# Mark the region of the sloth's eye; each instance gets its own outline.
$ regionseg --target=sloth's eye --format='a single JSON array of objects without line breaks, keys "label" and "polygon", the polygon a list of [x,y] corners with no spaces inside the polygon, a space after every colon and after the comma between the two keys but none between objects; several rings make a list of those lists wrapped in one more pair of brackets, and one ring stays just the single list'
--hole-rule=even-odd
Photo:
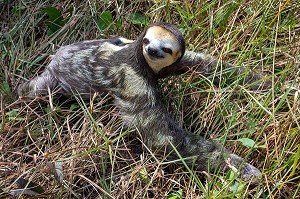
[{"label": "sloth's eye", "polygon": [[172,55],[172,50],[169,48],[162,48],[162,49],[164,52]]},{"label": "sloth's eye", "polygon": [[143,38],[143,43],[146,45],[150,43],[150,42],[147,38]]}]

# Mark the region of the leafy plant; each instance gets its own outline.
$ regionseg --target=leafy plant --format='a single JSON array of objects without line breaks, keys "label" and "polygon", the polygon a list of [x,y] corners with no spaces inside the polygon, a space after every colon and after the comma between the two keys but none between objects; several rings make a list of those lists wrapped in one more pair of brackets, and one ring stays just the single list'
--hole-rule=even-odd
[{"label": "leafy plant", "polygon": [[98,19],[97,18],[96,23],[98,27],[100,30],[101,31],[109,30],[110,28],[115,29],[116,29],[120,28],[122,24],[122,20],[120,19],[113,20],[113,16],[110,11],[105,11],[103,12],[102,12]]},{"label": "leafy plant", "polygon": [[149,22],[146,17],[147,16],[140,14],[142,13],[136,12],[135,12],[131,14],[129,18],[132,23],[138,25],[143,25],[145,26],[149,24]]},{"label": "leafy plant", "polygon": [[67,20],[64,19],[61,13],[57,8],[53,7],[45,7],[43,10],[44,14],[45,12],[49,18],[47,22],[48,30],[47,32],[48,36],[52,35],[54,33],[59,30],[62,26],[66,24]]},{"label": "leafy plant", "polygon": [[102,13],[99,18],[96,22],[100,30],[102,30],[102,31],[106,29],[110,26],[111,26],[113,22],[113,18],[111,12],[107,11],[106,11],[102,12]]},{"label": "leafy plant", "polygon": [[266,146],[264,145],[257,145],[255,141],[249,138],[239,138],[241,139],[236,140],[240,142],[245,146],[251,148],[266,148]]},{"label": "leafy plant", "polygon": [[183,190],[181,189],[177,191],[172,193],[168,194],[167,198],[170,199],[182,199],[183,197]]},{"label": "leafy plant", "polygon": [[6,81],[2,81],[4,82],[0,82],[0,93],[4,95],[10,95],[11,93],[11,89],[9,85]]}]

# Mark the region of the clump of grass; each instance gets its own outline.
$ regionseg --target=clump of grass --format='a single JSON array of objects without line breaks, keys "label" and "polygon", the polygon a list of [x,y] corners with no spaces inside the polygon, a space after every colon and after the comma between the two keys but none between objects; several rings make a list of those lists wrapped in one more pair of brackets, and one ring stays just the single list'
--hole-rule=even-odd
[{"label": "clump of grass", "polygon": [[[0,28],[0,65],[1,115],[0,165],[1,171],[0,194],[10,196],[16,188],[24,188],[23,193],[40,194],[45,197],[60,198],[74,197],[81,198],[163,198],[295,198],[299,196],[300,183],[299,168],[300,145],[299,120],[299,55],[300,49],[299,2],[295,1],[218,1],[201,2],[191,1],[182,2],[176,1],[86,1],[81,2],[59,1],[40,1],[0,1],[1,21]],[[152,21],[165,21],[179,26],[184,33],[189,49],[206,52],[234,64],[245,66],[248,70],[263,71],[272,82],[272,88],[267,91],[252,91],[245,85],[238,84],[243,77],[238,77],[230,83],[223,81],[218,85],[213,85],[210,80],[190,73],[160,81],[162,95],[169,110],[180,124],[192,132],[215,139],[259,168],[264,174],[260,183],[253,189],[230,173],[226,177],[221,174],[203,173],[185,167],[180,160],[169,162],[165,153],[148,150],[135,132],[124,129],[109,96],[96,96],[86,103],[79,98],[67,99],[38,98],[26,99],[15,99],[14,91],[19,83],[40,73],[49,61],[48,57],[60,46],[83,40],[105,38],[116,35],[134,39]],[[14,192],[17,196],[22,193]]]}]

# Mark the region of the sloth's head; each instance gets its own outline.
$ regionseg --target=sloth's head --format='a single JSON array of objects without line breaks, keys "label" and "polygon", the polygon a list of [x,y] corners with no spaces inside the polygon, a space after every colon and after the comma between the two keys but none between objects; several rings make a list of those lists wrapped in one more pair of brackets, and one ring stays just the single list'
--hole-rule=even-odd
[{"label": "sloth's head", "polygon": [[142,39],[142,52],[145,59],[148,64],[155,73],[157,73],[162,69],[171,65],[175,63],[181,59],[185,51],[185,42],[181,32],[174,26],[163,22],[158,22],[160,23],[155,23],[149,26],[146,31]]}]

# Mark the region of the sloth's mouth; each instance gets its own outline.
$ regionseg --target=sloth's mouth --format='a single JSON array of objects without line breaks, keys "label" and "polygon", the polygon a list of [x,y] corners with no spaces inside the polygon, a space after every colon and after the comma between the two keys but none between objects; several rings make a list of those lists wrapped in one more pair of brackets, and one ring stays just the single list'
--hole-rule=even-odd
[{"label": "sloth's mouth", "polygon": [[164,57],[165,56],[153,55],[148,56],[152,59],[163,59]]}]

